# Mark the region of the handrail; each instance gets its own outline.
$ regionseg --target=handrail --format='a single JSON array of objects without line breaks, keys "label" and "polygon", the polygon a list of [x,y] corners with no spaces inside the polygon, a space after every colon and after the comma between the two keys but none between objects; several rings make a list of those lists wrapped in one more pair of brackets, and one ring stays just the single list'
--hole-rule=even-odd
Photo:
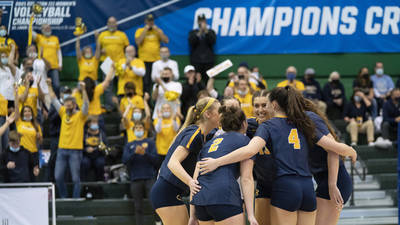
[{"label": "handrail", "polygon": [[359,162],[360,166],[361,166],[362,172],[359,171],[354,165],[351,161],[351,159],[347,159],[347,161],[350,161],[351,169],[350,173],[352,181],[352,193],[350,201],[350,205],[353,206],[355,205],[354,194],[354,176],[356,175],[361,179],[359,180],[365,181],[366,179],[366,175],[367,171],[366,170],[367,168],[364,162],[359,158],[360,159],[356,161]]}]

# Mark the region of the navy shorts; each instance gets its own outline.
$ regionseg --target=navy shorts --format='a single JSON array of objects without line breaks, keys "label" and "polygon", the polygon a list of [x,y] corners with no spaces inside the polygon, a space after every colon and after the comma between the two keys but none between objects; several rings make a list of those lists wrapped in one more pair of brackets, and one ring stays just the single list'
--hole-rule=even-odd
[{"label": "navy shorts", "polygon": [[230,205],[218,205],[198,206],[196,204],[195,209],[195,213],[199,221],[208,221],[213,220],[217,222],[221,221],[236,215],[243,213],[243,208],[238,206]]},{"label": "navy shorts", "polygon": [[160,177],[159,177],[152,187],[150,194],[150,199],[154,210],[155,209],[156,209],[164,207],[173,206],[184,205],[184,203],[181,198],[184,191],[177,187],[171,184],[164,179]]},{"label": "navy shorts", "polygon": [[[342,196],[344,203],[346,203],[349,199],[352,193],[352,181],[350,176],[347,172],[345,167],[342,163],[339,167],[337,182],[337,186]],[[325,199],[330,200],[329,192],[328,177],[328,173],[326,172],[322,172],[314,175],[314,178],[317,184],[317,186],[316,193],[317,197]]]},{"label": "navy shorts", "polygon": [[271,205],[292,212],[299,210],[309,212],[313,212],[316,208],[316,197],[311,177],[305,177],[294,175],[287,175],[276,178],[274,182],[272,188],[271,201]]},{"label": "navy shorts", "polygon": [[257,182],[256,189],[255,197],[258,198],[271,198],[272,187],[272,183],[268,184],[262,183],[264,184]]}]

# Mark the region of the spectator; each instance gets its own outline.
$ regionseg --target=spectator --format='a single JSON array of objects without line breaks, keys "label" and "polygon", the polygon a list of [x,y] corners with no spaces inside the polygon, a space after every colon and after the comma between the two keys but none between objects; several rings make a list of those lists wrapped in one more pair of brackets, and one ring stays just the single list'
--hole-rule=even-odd
[{"label": "spectator", "polygon": [[139,28],[135,33],[135,42],[138,47],[138,51],[139,59],[144,60],[145,68],[146,72],[143,79],[144,91],[150,93],[152,74],[152,66],[154,62],[160,59],[160,42],[167,43],[170,41],[163,31],[154,24],[154,18],[152,14],[148,14],[145,19],[145,25],[143,28]]},{"label": "spectator", "polygon": [[297,74],[297,69],[293,66],[289,66],[286,70],[286,77],[287,79],[279,83],[278,83],[277,87],[282,87],[291,86],[298,90],[299,91],[304,91],[305,89],[304,85],[302,82],[295,79]]},{"label": "spectator", "polygon": [[199,91],[205,88],[204,85],[201,81],[201,75],[200,73],[196,73],[195,69],[192,65],[188,65],[184,68],[184,72],[186,80],[184,84],[183,85],[183,89],[181,97],[182,106],[181,107],[181,111],[183,114],[183,116],[186,116],[187,110],[188,110],[190,106],[194,105],[197,101],[197,95]]},{"label": "spectator", "polygon": [[358,133],[366,133],[367,135],[368,144],[373,147],[374,141],[374,128],[373,123],[370,117],[371,103],[367,97],[361,91],[357,91],[352,94],[351,100],[346,106],[344,113],[344,119],[348,124],[346,130],[350,133],[351,139],[351,145],[356,147],[358,138]]},{"label": "spectator", "polygon": [[315,70],[312,68],[306,68],[304,78],[300,81],[302,81],[305,87],[305,91],[303,92],[304,96],[305,97],[313,101],[314,103],[318,108],[321,112],[326,113],[327,106],[325,102],[323,100],[323,95],[322,90],[320,84],[315,78]]},{"label": "spectator", "polygon": [[[41,28],[41,34],[37,34],[36,32],[32,31],[32,36],[41,52],[40,54],[49,64],[48,72],[48,76],[52,81],[53,89],[58,97],[59,95],[60,81],[59,79],[60,73],[62,70],[62,54],[60,46],[58,37],[53,35],[52,34],[51,26],[48,24],[43,24]],[[29,29],[32,30],[32,25],[30,25]]]},{"label": "spectator", "polygon": [[[144,125],[144,138],[148,138],[151,126],[151,118],[150,109],[147,103],[149,99],[148,93],[147,95],[146,93],[143,100],[144,106],[144,110],[139,108],[135,108],[135,106],[130,101],[123,115],[122,122],[126,130],[127,136],[127,141],[130,142],[135,141],[137,137],[135,135],[134,129],[134,125],[138,122],[142,122]],[[132,119],[128,119],[128,113],[132,111],[133,112],[131,118]]]},{"label": "spectator", "polygon": [[174,113],[173,115],[172,111],[171,106],[166,102],[158,113],[158,117],[154,121],[154,125],[156,133],[157,133],[156,138],[156,142],[157,152],[161,159],[161,163],[164,160],[170,146],[170,145],[178,132],[180,125],[180,121]]},{"label": "spectator", "polygon": [[16,68],[13,61],[15,50],[15,46],[14,48],[12,44],[12,49],[10,55],[8,55],[5,53],[0,53],[0,93],[7,101],[8,99],[8,106],[9,110],[13,111],[14,103],[14,97],[13,88],[12,88],[17,80],[16,77]]},{"label": "spectator", "polygon": [[85,88],[85,82],[79,82],[82,88],[83,104],[80,111],[76,109],[76,103],[75,98],[69,97],[64,100],[64,104],[62,107],[51,87],[51,80],[47,79],[49,90],[52,103],[58,112],[61,119],[61,127],[57,155],[55,171],[55,178],[60,197],[65,199],[67,196],[67,191],[64,178],[66,168],[69,166],[73,184],[73,198],[80,198],[80,166],[82,158],[84,127],[88,112],[89,103]]},{"label": "spectator", "polygon": [[345,90],[343,85],[340,80],[340,74],[335,71],[330,74],[330,76],[328,80],[329,82],[324,85],[323,91],[324,101],[326,102],[327,106],[327,115],[330,120],[336,120],[343,119],[343,111],[344,107],[346,104],[346,99]]},{"label": "spectator", "polygon": [[215,78],[211,77],[207,82],[207,86],[206,89],[208,93],[210,96],[211,97],[218,99],[220,101],[225,97],[233,97],[234,95],[234,90],[233,88],[228,86],[226,87],[225,87],[223,95],[220,95],[214,87]]},{"label": "spectator", "polygon": [[124,89],[125,91],[125,96],[121,98],[120,105],[120,113],[122,116],[130,102],[132,105],[131,109],[127,114],[127,119],[130,120],[131,120],[133,113],[133,109],[136,108],[143,110],[144,108],[144,106],[143,97],[136,95],[135,86],[133,82],[127,82],[125,85]]},{"label": "spectator", "polygon": [[[397,88],[392,90],[390,99],[384,104],[383,109],[383,122],[381,127],[383,140],[386,145],[389,146],[392,144],[390,140],[392,136],[390,135],[396,135],[398,131],[397,130],[398,124],[400,121],[400,89]],[[398,136],[393,136],[396,137]]]},{"label": "spectator", "polygon": [[143,122],[136,122],[134,128],[134,132],[137,139],[134,141],[130,142],[125,145],[122,158],[122,162],[127,165],[129,169],[129,173],[131,182],[131,194],[134,201],[135,211],[135,216],[136,224],[144,224],[143,213],[144,212],[143,199],[149,196],[150,191],[155,179],[157,172],[156,168],[159,160],[157,155],[156,148],[153,140],[149,138],[144,137],[145,130]]},{"label": "spectator", "polygon": [[203,77],[203,80],[207,81],[208,77],[206,71],[214,66],[215,62],[214,51],[213,47],[216,42],[216,35],[213,30],[208,28],[207,22],[204,14],[197,16],[198,29],[193,29],[195,30],[190,31],[188,39],[190,47],[190,62]]},{"label": "spectator", "polygon": [[173,76],[174,80],[178,80],[179,78],[179,72],[178,65],[176,61],[169,58],[170,56],[170,52],[168,48],[169,47],[164,46],[162,47],[160,47],[160,55],[161,59],[153,63],[152,68],[152,75],[151,73],[152,81],[155,82],[156,80],[156,78],[160,78],[161,73],[164,68],[167,67],[171,68],[173,72]]},{"label": "spectator", "polygon": [[157,118],[157,113],[161,107],[165,103],[170,103],[174,114],[175,112],[180,119],[184,118],[183,117],[180,111],[180,104],[179,99],[182,93],[182,87],[181,83],[172,80],[172,70],[167,67],[162,71],[161,78],[157,79],[155,85],[154,83],[152,97],[155,102],[155,106],[153,115],[153,119]]},{"label": "spectator", "polygon": [[15,53],[14,57],[13,62],[18,62],[19,56],[18,47],[15,41],[8,34],[6,26],[2,25],[0,27],[0,53],[1,53],[5,52],[8,56],[11,52],[12,46],[13,44],[15,47]]},{"label": "spectator", "polygon": [[400,88],[400,79],[399,77],[396,83],[396,88]]},{"label": "spectator", "polygon": [[[37,103],[38,105],[38,100],[44,101],[44,95],[41,89],[41,86],[34,86],[34,80],[32,72],[25,72],[22,78],[23,78],[24,83],[18,88],[19,106],[19,112],[25,106],[30,106],[33,112],[33,116],[36,117],[38,114]],[[38,82],[40,82],[41,78],[39,78]]]},{"label": "spectator", "polygon": [[252,91],[251,93],[249,82],[244,79],[239,79],[238,88],[237,86],[236,94],[233,96],[237,99],[238,99],[241,104],[241,107],[247,118],[248,117],[252,117],[253,115],[252,96]]},{"label": "spectator", "polygon": [[204,90],[199,91],[197,95],[197,98],[198,100],[203,98],[210,97],[211,97],[207,90],[204,89]]},{"label": "spectator", "polygon": [[80,43],[80,38],[81,37],[77,36],[75,50],[76,48],[76,56],[79,68],[79,76],[78,81],[82,81],[87,77],[91,78],[92,80],[97,81],[98,79],[98,71],[100,55],[100,50],[99,35],[97,31],[93,34],[95,35],[96,46],[96,50],[94,54],[92,49],[91,46],[85,46],[81,52]]},{"label": "spectator", "polygon": [[104,132],[104,130],[100,129],[98,117],[96,116],[89,116],[88,119],[87,125],[85,129],[84,144],[84,148],[82,161],[81,166],[81,179],[84,181],[89,181],[89,175],[92,168],[95,172],[95,181],[104,181],[105,152],[98,147],[101,145],[107,146],[107,138]]},{"label": "spectator", "polygon": [[375,70],[375,74],[370,78],[373,82],[374,94],[378,104],[378,112],[382,107],[383,105],[386,100],[390,95],[391,90],[394,88],[394,84],[391,77],[385,74],[384,73],[383,63],[381,62],[376,62]]},{"label": "spectator", "polygon": [[6,182],[13,183],[32,182],[31,178],[34,176],[37,177],[39,173],[38,161],[33,159],[32,154],[22,146],[20,144],[21,135],[16,131],[14,130],[9,133],[8,140],[9,138],[9,146],[3,155],[1,164],[0,162],[0,167],[6,167],[2,169],[5,171],[5,178]]},{"label": "spectator", "polygon": [[378,107],[377,102],[374,97],[374,92],[372,79],[371,81],[369,73],[367,66],[360,69],[360,70],[357,77],[353,82],[353,91],[357,91],[358,90],[364,93],[364,94],[371,102],[371,115],[374,120],[377,116],[378,112],[377,113]]},{"label": "spectator", "polygon": [[254,90],[268,89],[268,85],[266,81],[260,73],[260,72],[258,67],[253,67],[251,70],[251,72],[249,81],[252,85],[252,83],[256,84],[257,89],[256,87]]},{"label": "spectator", "polygon": [[119,78],[118,83],[118,88],[117,95],[121,98],[124,94],[124,88],[125,84],[130,81],[134,83],[136,88],[135,91],[138,96],[143,96],[143,77],[146,71],[144,62],[140,59],[135,57],[136,53],[135,46],[131,45],[125,48],[125,58],[121,59],[118,64],[116,70],[116,74]]},{"label": "spectator", "polygon": [[6,115],[4,121],[3,125],[1,125],[0,130],[0,135],[2,138],[7,134],[6,138],[7,140],[5,141],[7,144],[5,148],[0,150],[0,183],[7,181],[5,180],[7,176],[7,170],[6,163],[4,163],[4,158],[5,158],[7,154],[8,142],[8,134],[10,125],[14,122],[15,118],[15,114],[14,112],[9,116]]},{"label": "spectator", "polygon": [[[107,19],[107,30],[100,33],[98,40],[101,50],[101,54],[100,61],[104,61],[108,56],[115,64],[121,60],[125,57],[124,52],[125,48],[129,45],[129,40],[125,33],[117,29],[117,21],[115,17],[112,16]],[[105,106],[106,109],[111,111],[114,107],[113,98],[113,85],[109,85],[104,94]],[[107,75],[103,73],[104,77]]]},{"label": "spectator", "polygon": [[230,73],[229,76],[231,78],[229,83],[228,86],[234,88],[237,84],[238,80],[243,79],[248,80],[250,86],[253,91],[256,91],[267,88],[267,84],[266,82],[259,73],[259,71],[257,67],[254,68],[254,72],[251,72],[247,63],[246,62],[242,62],[239,66],[237,70],[237,75],[233,74],[235,73]]}]

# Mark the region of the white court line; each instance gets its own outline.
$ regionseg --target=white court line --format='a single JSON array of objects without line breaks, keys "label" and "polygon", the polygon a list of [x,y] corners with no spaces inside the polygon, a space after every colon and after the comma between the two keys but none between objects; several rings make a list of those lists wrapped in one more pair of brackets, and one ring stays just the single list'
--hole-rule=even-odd
[{"label": "white court line", "polygon": [[[172,0],[170,1],[169,1],[154,7],[143,11],[133,15],[125,18],[118,21],[117,24],[121,24],[136,18],[147,14],[149,13],[165,7],[180,1],[182,0]],[[87,37],[93,35],[95,31],[99,31],[98,32],[105,30],[107,27],[108,26],[104,26],[100,28],[84,34],[80,36],[80,39],[86,38]],[[64,42],[59,45],[62,47],[75,42],[76,41],[76,37],[72,39]]]}]

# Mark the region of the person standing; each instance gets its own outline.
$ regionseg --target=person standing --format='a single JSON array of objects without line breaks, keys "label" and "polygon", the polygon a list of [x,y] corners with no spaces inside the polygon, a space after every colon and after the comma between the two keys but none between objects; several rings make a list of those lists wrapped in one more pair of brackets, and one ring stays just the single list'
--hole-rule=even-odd
[{"label": "person standing", "polygon": [[91,46],[85,46],[81,52],[80,43],[80,39],[79,35],[76,39],[76,57],[78,62],[79,70],[79,76],[78,81],[82,81],[87,77],[91,78],[92,80],[97,81],[98,79],[98,70],[100,55],[100,49],[99,38],[98,40],[99,35],[96,30],[95,34],[96,48],[94,55]]},{"label": "person standing", "polygon": [[190,47],[190,63],[195,67],[197,71],[201,73],[206,83],[208,78],[206,71],[214,66],[215,62],[214,50],[213,47],[216,42],[216,35],[214,30],[208,28],[207,25],[206,19],[204,14],[197,16],[198,28],[190,31],[188,39]]},{"label": "person standing", "polygon": [[168,37],[164,33],[163,31],[154,24],[154,17],[152,14],[148,14],[145,19],[145,26],[136,30],[135,35],[135,42],[138,47],[138,51],[139,59],[145,62],[146,72],[143,81],[144,88],[144,92],[150,93],[151,89],[151,84],[152,66],[154,62],[160,59],[160,46],[161,42],[168,43],[169,41]]},{"label": "person standing", "polygon": [[169,47],[164,46],[160,48],[160,55],[161,59],[153,63],[152,68],[152,72],[151,77],[153,82],[156,82],[156,79],[160,77],[162,70],[166,67],[168,67],[172,69],[173,73],[173,78],[175,81],[179,79],[179,75],[178,64],[175,60],[170,59],[170,52],[168,48]]},{"label": "person standing", "polygon": [[[129,45],[129,41],[127,36],[123,31],[118,30],[116,18],[112,16],[108,18],[107,25],[107,30],[100,33],[98,40],[101,50],[101,54],[100,61],[104,61],[109,56],[115,64],[125,57],[124,50]],[[105,91],[104,95],[105,99],[105,106],[107,110],[111,110],[114,108],[114,104],[112,100],[113,94],[112,89],[113,91],[113,85],[110,85]],[[104,78],[107,74],[103,74]]]}]

